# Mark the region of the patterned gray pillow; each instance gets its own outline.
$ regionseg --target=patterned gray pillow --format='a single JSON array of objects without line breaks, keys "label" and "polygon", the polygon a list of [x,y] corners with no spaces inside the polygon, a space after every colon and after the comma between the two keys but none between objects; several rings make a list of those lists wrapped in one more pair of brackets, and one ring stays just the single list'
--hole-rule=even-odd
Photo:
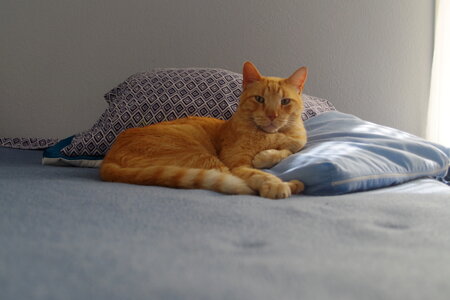
[{"label": "patterned gray pillow", "polygon": [[17,149],[32,150],[36,150],[45,149],[54,145],[60,140],[56,138],[14,138],[0,137],[0,147],[4,147]]},{"label": "patterned gray pillow", "polygon": [[[226,120],[230,118],[236,109],[242,89],[242,75],[237,73],[221,69],[193,68],[186,69],[156,69],[150,72],[138,73],[133,75],[106,94],[105,98],[109,106],[92,128],[75,136],[70,144],[61,150],[63,154],[69,156],[98,156],[105,155],[119,133],[128,128],[141,126],[188,116],[208,116]],[[302,117],[304,120],[326,111],[335,110],[334,106],[327,100],[304,95],[303,99],[305,107]]]}]

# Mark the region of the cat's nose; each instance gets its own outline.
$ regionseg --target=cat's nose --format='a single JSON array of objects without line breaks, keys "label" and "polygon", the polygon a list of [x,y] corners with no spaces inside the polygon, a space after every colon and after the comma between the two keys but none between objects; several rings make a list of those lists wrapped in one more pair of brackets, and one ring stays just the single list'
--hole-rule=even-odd
[{"label": "cat's nose", "polygon": [[277,118],[277,116],[274,112],[273,114],[268,114],[266,115],[269,120],[272,121]]}]

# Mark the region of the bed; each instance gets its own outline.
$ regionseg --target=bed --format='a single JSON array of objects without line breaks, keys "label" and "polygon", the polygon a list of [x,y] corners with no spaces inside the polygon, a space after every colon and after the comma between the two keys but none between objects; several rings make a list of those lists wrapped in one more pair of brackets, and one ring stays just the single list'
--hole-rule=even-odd
[{"label": "bed", "polygon": [[0,148],[0,185],[1,191],[0,214],[0,287],[3,299],[447,299],[450,294],[450,187],[433,179],[421,179],[393,187],[337,196],[312,196],[298,195],[282,201],[272,201],[253,196],[227,196],[204,190],[176,190],[160,187],[149,187],[101,182],[96,169],[47,166],[40,165],[42,151]]},{"label": "bed", "polygon": [[[450,188],[446,183],[448,163],[448,149],[430,144],[399,132],[388,134],[401,141],[401,150],[389,140],[380,148],[361,148],[366,156],[368,151],[386,157],[386,144],[395,149],[395,155],[409,153],[400,160],[411,162],[400,176],[374,178],[374,174],[358,174],[362,181],[342,179],[322,196],[324,179],[307,183],[306,193],[275,201],[255,196],[224,195],[204,190],[184,190],[104,182],[100,180],[97,169],[108,134],[101,136],[99,127],[115,128],[105,123],[115,113],[106,111],[91,130],[61,141],[43,140],[3,139],[0,149],[0,299],[447,299],[450,294]],[[318,108],[307,107],[305,121],[311,133],[310,143],[303,154],[269,171],[287,179],[304,172],[320,172],[300,159],[310,157],[325,142],[343,141],[342,135],[329,136],[323,124],[331,117],[347,122],[366,122],[355,117],[324,109],[324,102],[313,100],[319,103]],[[130,98],[122,83],[105,97],[111,106],[124,109],[115,97]],[[361,138],[367,139],[367,132],[356,131],[344,142],[361,146]],[[412,172],[410,168],[418,166],[417,155],[424,159],[420,169]],[[76,151],[78,142],[85,144],[77,150],[86,152],[70,156],[70,151]],[[291,163],[302,166],[301,172],[292,172]],[[431,160],[442,165],[431,170],[423,168],[432,166]],[[47,150],[21,150],[17,145],[27,146],[22,148],[43,148]],[[336,176],[349,176],[341,168]],[[97,137],[97,146],[87,146]],[[371,138],[375,138],[373,125],[370,129]],[[406,167],[387,162],[388,166]]]}]

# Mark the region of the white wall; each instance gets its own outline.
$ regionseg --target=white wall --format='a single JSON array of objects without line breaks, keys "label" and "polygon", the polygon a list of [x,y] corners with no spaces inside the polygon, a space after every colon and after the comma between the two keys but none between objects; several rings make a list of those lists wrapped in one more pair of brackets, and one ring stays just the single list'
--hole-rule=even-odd
[{"label": "white wall", "polygon": [[182,67],[193,66],[220,67],[240,72],[243,60],[253,60],[265,75],[287,76],[299,66],[308,65],[310,72],[306,93],[331,100],[339,110],[357,115],[365,119],[401,129],[419,135],[424,135],[432,54],[434,0],[247,0],[188,0],[184,1],[158,0],[45,0],[37,1],[1,0],[0,5],[0,136],[64,137],[90,127],[106,106],[102,98],[104,93],[133,73],[157,67]]}]

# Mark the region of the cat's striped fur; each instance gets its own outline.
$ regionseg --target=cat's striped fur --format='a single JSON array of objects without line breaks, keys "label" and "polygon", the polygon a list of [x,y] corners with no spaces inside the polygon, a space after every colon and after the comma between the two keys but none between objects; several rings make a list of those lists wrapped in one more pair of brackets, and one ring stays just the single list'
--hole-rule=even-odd
[{"label": "cat's striped fur", "polygon": [[136,167],[122,167],[115,163],[107,163],[102,169],[102,175],[104,180],[109,181],[117,181],[127,183],[146,185],[153,185],[166,186],[178,188],[189,188],[206,189],[228,194],[256,194],[253,190],[248,187],[245,181],[234,175],[215,169],[208,169],[190,168],[175,166],[158,166]]}]

